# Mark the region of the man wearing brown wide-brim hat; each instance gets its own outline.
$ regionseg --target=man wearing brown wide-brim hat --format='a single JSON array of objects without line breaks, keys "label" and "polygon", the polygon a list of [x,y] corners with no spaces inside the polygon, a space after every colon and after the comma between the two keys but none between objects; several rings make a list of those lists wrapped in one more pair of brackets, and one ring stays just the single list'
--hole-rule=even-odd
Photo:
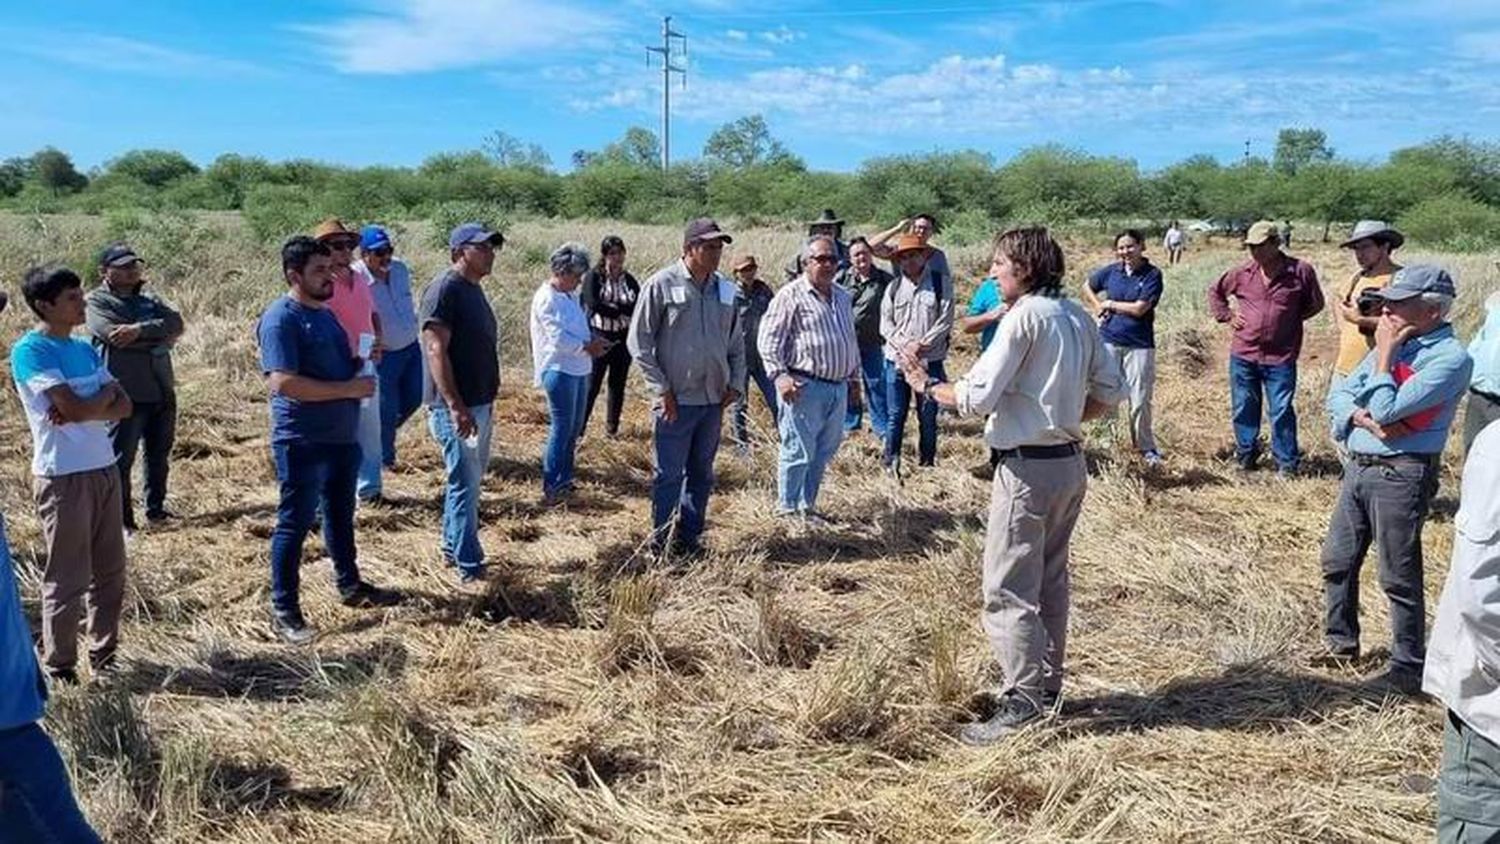
[{"label": "man wearing brown wide-brim hat", "polygon": [[[883,462],[888,473],[900,478],[900,458],[908,411],[914,398],[912,388],[903,375],[905,369],[923,366],[933,378],[946,379],[944,366],[954,319],[953,285],[930,265],[933,249],[918,232],[908,232],[900,236],[890,254],[897,271],[882,300],[880,325],[885,357],[884,383],[887,394],[887,424]],[[937,405],[917,395],[916,399],[919,430],[918,455],[920,466],[934,466],[937,452]]]},{"label": "man wearing brown wide-brim hat", "polygon": [[1330,394],[1350,374],[1374,345],[1374,331],[1380,317],[1379,299],[1366,291],[1379,291],[1387,285],[1400,266],[1392,260],[1392,253],[1404,243],[1404,235],[1386,222],[1376,220],[1361,220],[1355,225],[1350,237],[1340,244],[1342,248],[1351,249],[1358,268],[1339,290],[1335,303],[1335,314],[1339,332],[1339,349],[1330,386]]},{"label": "man wearing brown wide-brim hat", "polygon": [[816,237],[827,237],[833,240],[839,270],[847,269],[849,265],[849,254],[848,247],[842,237],[844,222],[832,209],[823,209],[819,217],[808,222],[808,235],[801,247],[784,268],[785,277],[788,282],[802,275],[804,270],[803,257],[807,245]]}]

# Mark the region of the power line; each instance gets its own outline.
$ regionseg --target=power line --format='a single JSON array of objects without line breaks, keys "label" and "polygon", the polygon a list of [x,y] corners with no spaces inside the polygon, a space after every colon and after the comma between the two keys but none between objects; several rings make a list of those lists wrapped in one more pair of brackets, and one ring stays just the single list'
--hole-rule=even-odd
[{"label": "power line", "polygon": [[681,76],[684,90],[686,86],[686,69],[673,64],[673,39],[679,40],[681,47],[681,56],[685,61],[687,57],[686,36],[673,30],[671,26],[671,16],[665,16],[662,23],[662,47],[646,46],[648,68],[651,62],[651,54],[658,54],[662,57],[663,92],[661,123],[661,158],[663,172],[670,168],[670,84],[671,74],[676,73]]}]

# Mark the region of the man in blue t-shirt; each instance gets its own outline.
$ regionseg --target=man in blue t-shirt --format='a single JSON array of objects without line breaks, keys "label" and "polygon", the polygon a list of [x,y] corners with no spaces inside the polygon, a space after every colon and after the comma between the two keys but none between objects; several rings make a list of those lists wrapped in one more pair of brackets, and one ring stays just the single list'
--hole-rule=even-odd
[{"label": "man in blue t-shirt", "polygon": [[1132,443],[1148,466],[1157,467],[1162,461],[1152,430],[1152,397],[1156,372],[1154,330],[1154,311],[1163,291],[1162,272],[1144,257],[1144,237],[1138,230],[1128,229],[1116,236],[1115,245],[1118,261],[1096,270],[1090,277],[1082,296],[1098,315],[1101,325],[1101,334],[1106,346],[1119,362],[1124,374],[1129,396],[1130,428]]},{"label": "man in blue t-shirt", "polygon": [[980,348],[981,352],[988,348],[994,337],[1006,308],[1003,302],[995,279],[991,277],[984,278],[968,303],[965,316],[958,320],[957,326],[963,334],[980,333]]},{"label": "man in blue t-shirt", "polygon": [[110,424],[132,415],[132,401],[87,341],[70,336],[86,320],[81,278],[64,267],[35,267],[26,272],[21,289],[28,305],[39,319],[35,329],[26,333],[11,349],[11,370],[33,439],[33,491],[45,552],[41,596],[43,662],[50,677],[63,683],[77,683],[77,641],[80,624],[87,617],[90,668],[96,675],[114,668],[125,583],[126,553],[121,499],[122,485],[110,436]]},{"label": "man in blue t-shirt", "polygon": [[46,691],[33,648],[30,629],[23,613],[11,561],[4,523],[0,518],[0,837],[7,841],[100,842],[82,814],[74,798],[62,758],[38,722],[43,717]]},{"label": "man in blue t-shirt", "polygon": [[299,594],[302,545],[321,505],[325,546],[331,558],[342,603],[359,609],[399,604],[400,594],[371,585],[360,578],[354,534],[354,492],[361,456],[357,438],[360,400],[374,394],[374,378],[360,376],[362,362],[351,356],[346,334],[325,306],[333,292],[330,248],[308,237],[294,237],[282,247],[282,264],[289,291],[265,310],[258,327],[261,364],[270,391],[271,443],[280,489],[277,525],[271,539],[272,631],[291,644],[310,642],[315,634],[301,614]]}]

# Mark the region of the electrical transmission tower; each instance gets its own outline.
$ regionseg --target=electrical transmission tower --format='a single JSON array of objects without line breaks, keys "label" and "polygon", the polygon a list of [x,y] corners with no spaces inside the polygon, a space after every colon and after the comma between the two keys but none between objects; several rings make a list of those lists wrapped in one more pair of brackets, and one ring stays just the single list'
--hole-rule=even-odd
[{"label": "electrical transmission tower", "polygon": [[667,171],[670,165],[670,80],[673,73],[681,75],[683,89],[686,87],[686,69],[673,64],[673,40],[676,39],[681,44],[681,57],[685,62],[687,55],[686,36],[673,30],[670,23],[671,17],[665,16],[662,23],[662,47],[646,47],[648,68],[651,63],[651,53],[661,55],[663,79],[661,126],[661,154],[662,170]]}]

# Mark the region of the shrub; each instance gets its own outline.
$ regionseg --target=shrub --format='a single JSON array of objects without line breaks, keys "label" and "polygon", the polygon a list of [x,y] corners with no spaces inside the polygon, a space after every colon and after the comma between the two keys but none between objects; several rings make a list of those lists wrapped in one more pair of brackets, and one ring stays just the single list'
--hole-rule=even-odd
[{"label": "shrub", "polygon": [[243,206],[243,214],[253,234],[264,243],[278,243],[295,234],[309,232],[319,220],[327,216],[315,194],[305,188],[287,185],[265,185],[254,188],[246,195]]},{"label": "shrub", "polygon": [[1399,218],[1398,226],[1407,235],[1429,247],[1455,251],[1479,251],[1493,247],[1500,238],[1500,210],[1458,193],[1452,193],[1419,202]]},{"label": "shrub", "polygon": [[508,227],[508,215],[506,209],[492,203],[468,200],[438,203],[427,210],[424,216],[432,225],[432,244],[446,255],[448,246],[448,237],[453,228],[465,222],[480,222],[494,231],[504,233]]}]

